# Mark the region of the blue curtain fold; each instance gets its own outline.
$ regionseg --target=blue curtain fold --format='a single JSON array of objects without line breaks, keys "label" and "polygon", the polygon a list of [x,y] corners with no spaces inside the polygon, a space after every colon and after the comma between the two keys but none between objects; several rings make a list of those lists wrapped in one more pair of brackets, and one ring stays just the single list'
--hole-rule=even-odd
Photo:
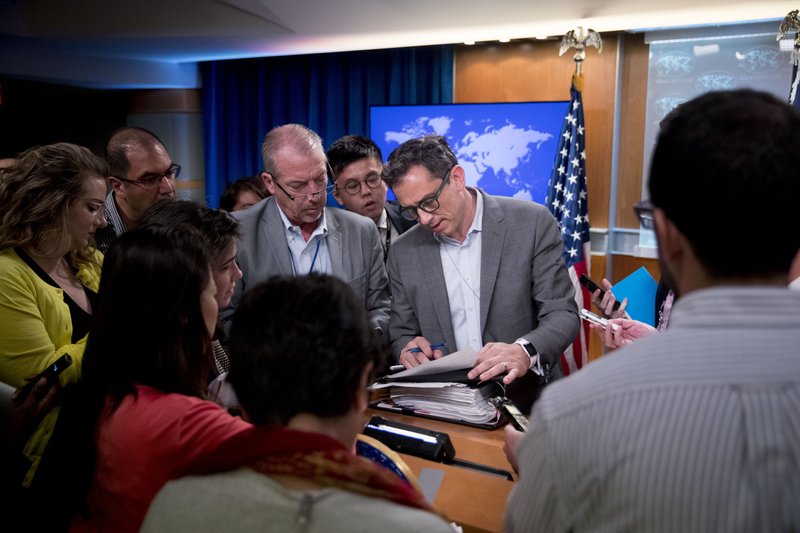
[{"label": "blue curtain fold", "polygon": [[304,124],[319,133],[326,147],[340,136],[348,134],[369,135],[369,107],[373,105],[405,105],[451,103],[453,94],[454,48],[449,46],[438,46],[211,62],[201,63],[202,88],[201,95],[202,102],[206,173],[206,198],[209,205],[216,206],[227,183],[244,176],[255,176],[262,168],[260,149],[264,137],[271,128],[286,123]]}]

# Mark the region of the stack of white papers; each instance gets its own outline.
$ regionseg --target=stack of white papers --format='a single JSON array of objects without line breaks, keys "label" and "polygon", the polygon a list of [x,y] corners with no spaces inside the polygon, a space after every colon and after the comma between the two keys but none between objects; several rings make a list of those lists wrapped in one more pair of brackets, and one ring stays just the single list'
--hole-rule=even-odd
[{"label": "stack of white papers", "polygon": [[465,384],[455,383],[443,383],[431,382],[427,383],[377,384],[372,386],[374,390],[389,388],[388,396],[377,406],[387,408],[400,408],[410,410],[416,413],[451,420],[456,420],[476,424],[495,424],[499,418],[498,410],[487,402],[489,398],[498,394],[497,388],[491,385],[478,388],[472,388]]},{"label": "stack of white papers", "polygon": [[[393,382],[387,383],[376,383],[371,387],[373,391],[379,391],[380,401],[376,407],[382,408],[407,410],[417,414],[473,424],[493,425],[498,422],[500,415],[497,409],[488,403],[488,399],[503,392],[496,384],[489,384],[479,387],[470,386],[462,383],[442,382],[415,382],[415,378],[471,368],[475,365],[477,354],[474,349],[468,348],[392,375]],[[393,380],[402,378],[400,382]]]}]

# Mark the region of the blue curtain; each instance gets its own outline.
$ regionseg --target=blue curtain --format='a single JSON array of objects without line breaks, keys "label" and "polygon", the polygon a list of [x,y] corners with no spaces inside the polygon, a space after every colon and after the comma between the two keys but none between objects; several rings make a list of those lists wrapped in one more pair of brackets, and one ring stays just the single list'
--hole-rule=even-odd
[{"label": "blue curtain", "polygon": [[453,92],[453,46],[448,46],[425,47],[211,62],[201,64],[206,174],[206,196],[209,205],[217,206],[219,198],[227,183],[245,176],[254,176],[262,170],[260,147],[266,133],[275,126],[287,123],[304,124],[319,133],[326,147],[342,135],[351,134],[369,135],[369,106],[374,105],[451,103]]}]

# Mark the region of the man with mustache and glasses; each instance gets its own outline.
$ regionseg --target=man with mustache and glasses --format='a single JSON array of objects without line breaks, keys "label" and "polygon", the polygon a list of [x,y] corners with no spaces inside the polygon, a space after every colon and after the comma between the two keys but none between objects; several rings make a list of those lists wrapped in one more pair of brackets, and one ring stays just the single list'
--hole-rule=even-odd
[{"label": "man with mustache and glasses", "polygon": [[175,197],[175,181],[181,170],[180,165],[174,163],[161,140],[152,132],[143,128],[131,127],[123,127],[113,133],[106,146],[106,160],[109,166],[108,184],[111,190],[106,199],[106,218],[109,225],[98,230],[95,236],[98,248],[105,254],[117,237],[129,230],[137,228],[145,211],[157,201],[161,199]]},{"label": "man with mustache and glasses", "polygon": [[267,134],[262,145],[264,169],[261,177],[272,196],[244,210],[232,214],[240,220],[240,235],[237,258],[243,277],[236,287],[230,305],[221,314],[226,321],[233,313],[245,291],[275,275],[305,275],[313,272],[331,274],[347,282],[368,311],[372,326],[384,332],[388,326],[389,290],[378,231],[372,220],[340,209],[325,207],[328,184],[328,165],[322,142],[318,134],[303,125],[287,124],[273,129]]},{"label": "man with mustache and glasses", "polygon": [[[513,383],[522,408],[527,410],[542,382],[532,374],[537,373],[545,380],[561,377],[560,356],[577,334],[579,325],[573,287],[562,258],[563,244],[555,221],[545,207],[531,202],[492,196],[466,185],[464,171],[443,136],[431,135],[407,141],[392,152],[383,171],[383,178],[393,190],[405,217],[418,220],[419,224],[405,233],[391,246],[388,265],[393,300],[390,314],[389,337],[395,357],[408,368],[470,346],[478,352],[478,361],[467,377],[487,380],[502,375],[505,384]],[[445,344],[444,349],[432,349],[438,344]],[[535,392],[523,399],[521,394]]]}]

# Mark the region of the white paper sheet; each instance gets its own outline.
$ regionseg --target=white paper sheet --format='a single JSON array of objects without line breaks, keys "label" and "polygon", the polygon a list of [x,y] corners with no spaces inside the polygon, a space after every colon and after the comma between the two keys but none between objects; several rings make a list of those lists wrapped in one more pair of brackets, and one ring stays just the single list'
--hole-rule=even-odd
[{"label": "white paper sheet", "polygon": [[391,378],[402,378],[420,376],[474,367],[477,357],[477,352],[473,349],[469,347],[445,356],[437,360],[432,360],[416,367],[392,374]]}]

